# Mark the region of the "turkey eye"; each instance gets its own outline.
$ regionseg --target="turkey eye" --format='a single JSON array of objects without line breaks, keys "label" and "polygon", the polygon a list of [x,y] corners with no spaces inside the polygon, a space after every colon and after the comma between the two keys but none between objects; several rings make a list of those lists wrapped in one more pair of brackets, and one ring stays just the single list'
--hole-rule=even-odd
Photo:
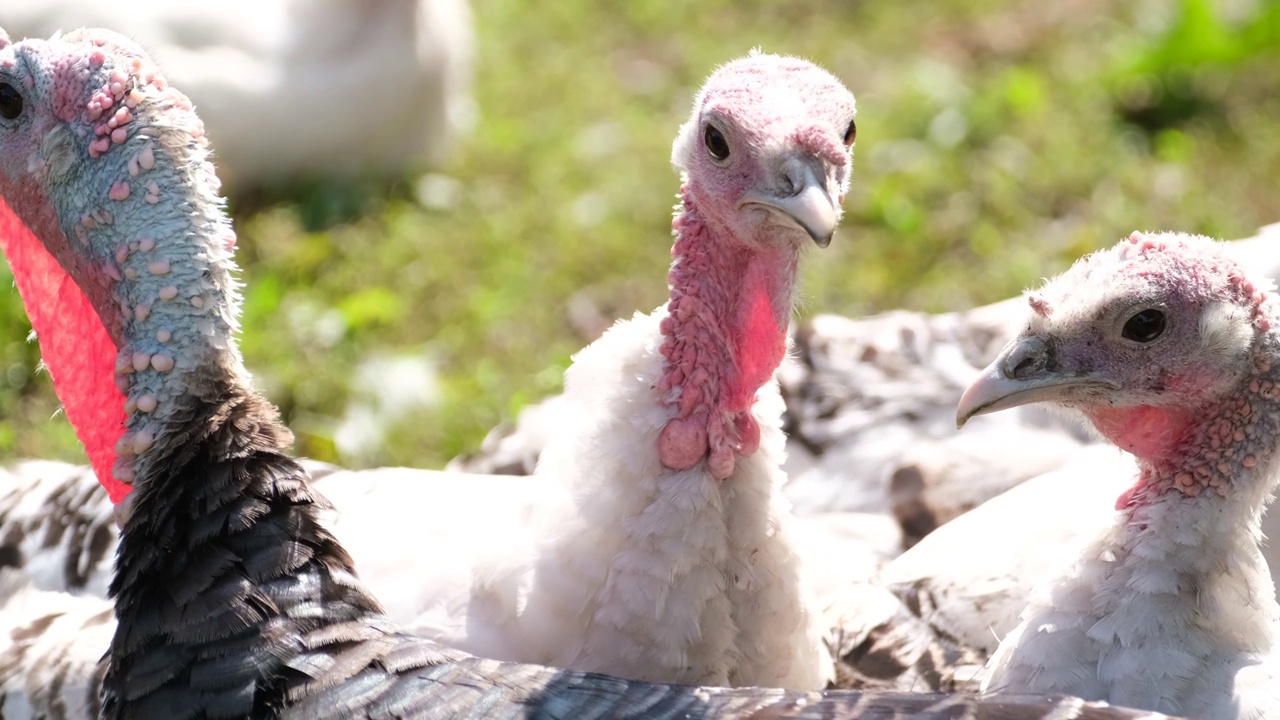
[{"label": "turkey eye", "polygon": [[846,146],[852,146],[856,139],[857,130],[855,121],[851,120],[844,136],[844,142]]},{"label": "turkey eye", "polygon": [[23,107],[23,98],[13,86],[7,83],[0,83],[0,116],[6,119],[15,119],[22,113]]},{"label": "turkey eye", "polygon": [[712,125],[707,125],[704,134],[704,141],[709,153],[714,160],[718,161],[722,161],[728,158],[730,150],[724,135]]},{"label": "turkey eye", "polygon": [[1152,342],[1162,334],[1166,325],[1165,313],[1155,309],[1146,309],[1132,316],[1125,324],[1122,330],[1122,336],[1127,339],[1142,343]]}]

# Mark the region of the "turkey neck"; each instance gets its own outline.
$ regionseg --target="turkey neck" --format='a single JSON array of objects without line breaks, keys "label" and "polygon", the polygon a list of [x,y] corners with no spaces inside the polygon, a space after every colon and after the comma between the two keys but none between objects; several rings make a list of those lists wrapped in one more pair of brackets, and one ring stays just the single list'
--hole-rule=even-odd
[{"label": "turkey neck", "polygon": [[[1104,408],[1087,412],[1097,429],[1120,446],[1135,452],[1140,471],[1137,483],[1117,500],[1117,508],[1138,521],[1147,514],[1143,509],[1160,503],[1203,498],[1207,501],[1240,506],[1252,527],[1257,525],[1277,478],[1276,442],[1280,432],[1280,366],[1275,362],[1280,356],[1280,340],[1272,331],[1264,332],[1235,394],[1191,411],[1164,407]],[[1160,427],[1163,437],[1157,441],[1125,442],[1135,426]]]},{"label": "turkey neck", "polygon": [[[314,517],[321,500],[310,493],[305,472],[282,453],[292,440],[273,407],[251,389],[236,344],[238,293],[231,250],[235,240],[224,212],[200,124],[186,101],[137,63],[124,73],[111,69],[112,56],[103,52],[95,68],[111,76],[96,100],[114,92],[114,107],[131,109],[119,133],[100,133],[86,145],[69,121],[46,130],[26,190],[6,180],[0,191],[26,227],[3,233],[14,271],[70,419],[91,452],[106,451],[108,477],[98,463],[99,480],[132,486],[111,589],[118,622],[103,683],[104,717],[171,717],[202,707],[220,716],[267,717],[284,704],[285,684],[297,681],[283,666],[304,651],[300,638],[318,628],[368,618],[381,610],[354,578],[350,558]],[[70,108],[72,121],[86,110]],[[74,392],[91,389],[89,401]]]},{"label": "turkey neck", "polygon": [[[59,111],[66,122],[50,126],[29,163],[34,183],[3,188],[4,195],[40,242],[6,240],[6,252],[15,262],[15,272],[55,384],[101,481],[118,503],[132,484],[153,475],[152,459],[166,454],[161,447],[183,432],[190,419],[184,397],[211,398],[247,376],[234,343],[238,301],[231,250],[236,240],[222,207],[201,124],[184,96],[168,87],[151,66],[139,60],[101,53],[90,65],[99,71],[66,96],[88,97],[84,105],[69,104]],[[51,60],[57,73],[62,63],[78,68],[74,53]],[[86,145],[81,119],[93,130]]]},{"label": "turkey neck", "polygon": [[[1261,518],[1277,480],[1277,439],[1280,435],[1280,374],[1273,365],[1280,352],[1275,334],[1265,332],[1236,394],[1168,421],[1171,427],[1181,423],[1182,429],[1159,455],[1138,456],[1140,472],[1136,484],[1118,499],[1115,526],[1098,551],[1107,569],[1098,589],[1119,617],[1126,611],[1122,598],[1136,594],[1156,596],[1169,592],[1184,599],[1171,604],[1166,623],[1135,622],[1131,625],[1159,635],[1167,625],[1193,624],[1215,636],[1240,644],[1239,652],[1268,653],[1275,642],[1271,618],[1276,606],[1270,573],[1259,549]],[[1156,408],[1130,409],[1149,414]],[[1260,610],[1242,612],[1241,606]]]},{"label": "turkey neck", "polygon": [[675,411],[658,440],[662,464],[674,469],[689,469],[706,457],[709,471],[718,479],[726,479],[733,471],[736,454],[751,455],[759,445],[759,428],[749,412],[757,391],[769,380],[785,355],[800,249],[796,243],[733,238],[726,229],[704,218],[698,208],[695,194],[687,182],[681,191],[682,205],[674,223],[673,263],[668,277],[670,298],[661,326],[663,374],[657,386],[664,403]]}]

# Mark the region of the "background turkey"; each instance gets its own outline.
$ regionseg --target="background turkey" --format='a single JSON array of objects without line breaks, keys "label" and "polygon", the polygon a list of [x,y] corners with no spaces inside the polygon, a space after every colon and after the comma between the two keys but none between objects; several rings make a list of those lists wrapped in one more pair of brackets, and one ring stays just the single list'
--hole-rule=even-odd
[{"label": "background turkey", "polygon": [[212,139],[222,181],[230,192],[306,178],[376,176],[399,179],[408,171],[421,171],[441,164],[473,117],[470,83],[474,39],[469,8],[465,0],[384,0],[362,3],[297,0],[249,0],[180,6],[161,1],[134,3],[127,8],[105,0],[1,0],[0,14],[11,37],[41,37],[82,27],[103,27],[126,34],[147,49],[196,105]]}]

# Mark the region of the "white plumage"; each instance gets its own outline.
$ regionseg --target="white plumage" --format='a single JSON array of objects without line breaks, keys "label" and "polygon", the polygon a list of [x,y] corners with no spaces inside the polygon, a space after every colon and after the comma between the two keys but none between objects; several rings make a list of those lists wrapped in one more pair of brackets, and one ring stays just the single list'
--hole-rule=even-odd
[{"label": "white plumage", "polygon": [[[721,482],[699,469],[670,472],[658,461],[656,437],[669,416],[648,399],[661,366],[657,328],[661,312],[620,323],[578,355],[566,378],[566,401],[573,406],[533,477],[436,473],[399,468],[336,473],[321,480],[319,488],[340,510],[329,523],[391,615],[434,639],[482,656],[601,671],[623,676],[717,683],[820,687],[830,672],[830,659],[823,655],[821,616],[811,591],[801,582],[801,564],[791,544],[790,509],[776,489],[785,478],[779,469],[784,439],[779,427],[782,405],[774,384],[763,388],[753,411],[762,428],[760,450],[738,462],[734,475]],[[384,527],[415,528],[413,535],[388,544]],[[734,527],[759,528],[764,534],[734,535]],[[725,586],[731,572],[737,587]]]},{"label": "white plumage", "polygon": [[502,637],[485,634],[440,638],[480,654],[639,677],[728,684],[774,684],[791,687],[821,686],[820,628],[788,538],[789,508],[777,491],[784,477],[779,470],[784,440],[779,428],[782,404],[772,384],[763,389],[753,411],[761,427],[761,444],[756,454],[740,459],[733,475],[719,482],[701,468],[679,471],[664,469],[658,457],[656,438],[670,415],[648,399],[661,370],[657,331],[662,312],[621,323],[577,356],[566,378],[566,394],[575,405],[574,424],[559,428],[566,441],[553,443],[544,455],[538,473],[525,481],[537,488],[537,504],[531,513],[531,558],[504,552],[503,563],[519,563],[515,572],[494,572],[492,601],[463,614],[471,626],[505,627]]},{"label": "white plumage", "polygon": [[1270,575],[1257,546],[1257,504],[1231,503],[1222,509],[1212,496],[1190,500],[1171,498],[1144,515],[1145,527],[1134,532],[1127,517],[1118,513],[1101,534],[1077,550],[1077,561],[1062,575],[1045,581],[1034,591],[1017,627],[1005,638],[991,659],[985,690],[1062,693],[1208,720],[1263,720],[1280,714],[1280,666],[1274,652],[1279,608],[1274,597]]}]

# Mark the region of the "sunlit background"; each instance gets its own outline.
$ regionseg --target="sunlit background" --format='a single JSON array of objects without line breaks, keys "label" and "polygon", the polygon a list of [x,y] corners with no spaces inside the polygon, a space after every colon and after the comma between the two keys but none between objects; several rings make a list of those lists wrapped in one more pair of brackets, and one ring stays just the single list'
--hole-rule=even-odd
[{"label": "sunlit background", "polygon": [[[1280,3],[1247,1],[960,0],[832,3],[815,0],[528,1],[461,0],[263,1],[219,3],[218,20],[183,23],[186,3],[143,3],[165,8],[171,41],[194,50],[152,48],[195,75],[243,77],[250,90],[284,78],[290,91],[237,101],[223,126],[207,117],[216,150],[220,128],[280,147],[305,141],[307,123],[336,123],[371,107],[385,122],[365,123],[359,137],[391,136],[378,169],[324,177],[325,161],[293,166],[254,149],[239,176],[227,166],[246,288],[243,346],[248,365],[298,436],[300,453],[353,466],[400,464],[431,467],[476,448],[487,430],[558,387],[570,355],[619,317],[664,301],[671,212],[678,181],[669,164],[670,142],[698,85],[715,66],[756,47],[815,59],[845,81],[859,102],[855,173],[842,228],[829,249],[810,253],[803,275],[804,313],[865,314],[896,307],[944,311],[998,300],[1135,229],[1180,229],[1224,237],[1243,237],[1280,214]],[[83,457],[42,372],[19,298],[5,269],[0,301],[0,456]],[[91,22],[138,35],[148,27],[133,4],[0,0],[0,25],[16,37]],[[300,33],[323,47],[288,75],[272,53]],[[354,158],[347,143],[305,148],[304,158]],[[409,106],[421,121],[412,132],[399,129]],[[397,7],[416,20],[394,23]]]}]

